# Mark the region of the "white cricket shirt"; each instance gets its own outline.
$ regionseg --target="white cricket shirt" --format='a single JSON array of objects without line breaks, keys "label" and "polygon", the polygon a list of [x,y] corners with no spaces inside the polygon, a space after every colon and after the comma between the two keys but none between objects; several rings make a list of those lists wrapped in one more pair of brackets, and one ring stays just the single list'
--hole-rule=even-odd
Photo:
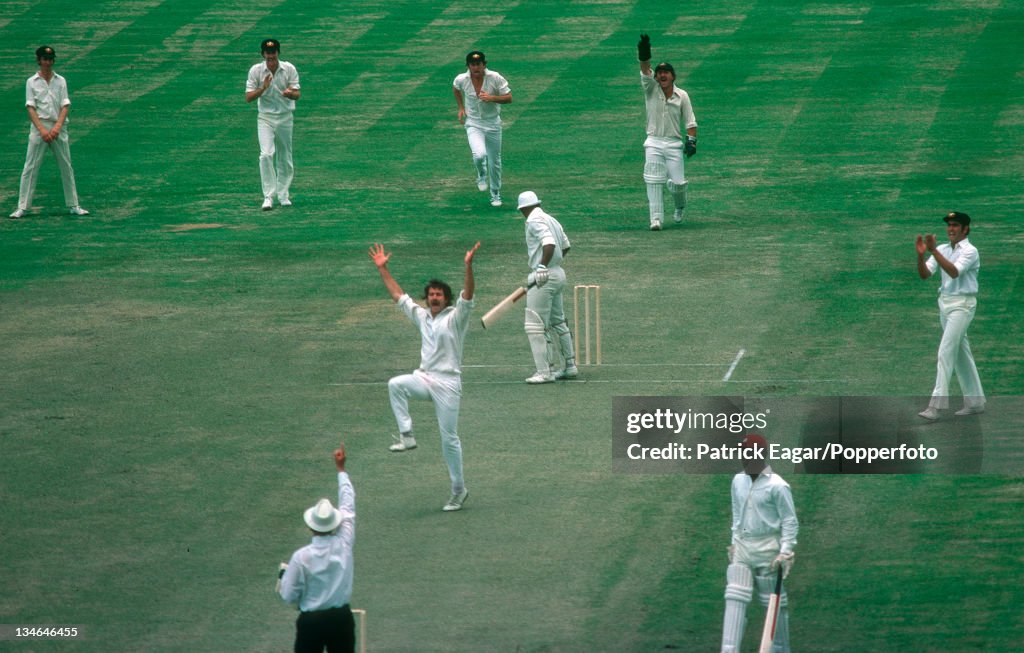
[{"label": "white cricket shirt", "polygon": [[460,375],[464,341],[468,331],[470,314],[474,304],[472,300],[465,300],[460,292],[454,306],[445,307],[436,317],[432,317],[430,311],[414,302],[408,294],[402,294],[397,304],[418,329],[421,335],[421,363],[419,369],[426,372],[434,372]]},{"label": "white cricket shirt", "polygon": [[570,243],[559,222],[540,208],[536,206],[526,219],[525,232],[529,266],[531,270],[535,270],[542,260],[544,245],[555,245],[555,252],[546,267],[551,268],[559,266],[563,258],[562,251],[570,247]]},{"label": "white cricket shirt", "polygon": [[68,94],[66,80],[61,75],[54,73],[49,83],[38,72],[26,81],[26,106],[34,107],[40,119],[48,121],[56,121],[62,108],[71,104]]},{"label": "white cricket shirt", "polygon": [[685,91],[673,85],[673,91],[670,97],[666,98],[652,72],[649,76],[641,73],[641,79],[645,97],[647,119],[646,134],[651,138],[675,140],[681,142],[683,138],[682,131],[697,125],[689,97]]},{"label": "white cricket shirt", "polygon": [[[465,125],[475,127],[499,127],[501,123],[501,104],[492,102],[484,102],[480,100],[475,89],[468,70],[454,78],[453,87],[462,94],[466,118]],[[504,95],[511,92],[508,83],[505,78],[495,71],[485,69],[481,90],[491,95]]]},{"label": "white cricket shirt", "polygon": [[972,245],[966,237],[954,246],[947,243],[939,245],[935,249],[954,265],[960,274],[955,278],[949,276],[939,265],[933,255],[925,262],[931,274],[941,270],[941,281],[939,293],[945,295],[976,295],[978,291],[978,272],[980,268],[980,256],[977,248]]},{"label": "white cricket shirt", "polygon": [[[279,66],[267,90],[257,99],[259,113],[283,114],[293,112],[296,104],[295,100],[283,96],[282,92],[288,88],[300,89],[300,80],[295,66],[285,61],[279,61]],[[266,76],[270,71],[264,60],[250,68],[246,85],[246,93],[254,91],[261,87]]]},{"label": "white cricket shirt", "polygon": [[756,540],[770,536],[779,537],[781,552],[792,552],[797,543],[798,522],[789,485],[779,476],[773,472],[769,466],[764,469],[753,482],[747,473],[738,473],[733,478],[731,491],[733,520],[732,525],[732,534],[735,539],[746,540]]}]

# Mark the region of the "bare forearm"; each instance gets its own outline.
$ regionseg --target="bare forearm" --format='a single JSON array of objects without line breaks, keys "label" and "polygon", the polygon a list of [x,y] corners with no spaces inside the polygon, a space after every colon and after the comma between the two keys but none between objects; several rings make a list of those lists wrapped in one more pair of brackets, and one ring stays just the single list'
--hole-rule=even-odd
[{"label": "bare forearm", "polygon": [[386,289],[391,297],[397,303],[404,293],[397,282],[392,276],[386,266],[379,266],[378,270]]},{"label": "bare forearm", "polygon": [[941,269],[947,273],[951,277],[956,279],[959,275],[959,271],[956,266],[935,249],[931,253]]},{"label": "bare forearm", "polygon": [[35,108],[30,106],[27,109],[30,121],[40,133],[45,136],[49,131],[42,123]]},{"label": "bare forearm", "polygon": [[928,279],[931,275],[931,271],[927,268],[926,258],[922,255],[918,255],[917,260],[917,270],[921,279]]},{"label": "bare forearm", "polygon": [[462,293],[463,298],[468,301],[472,300],[475,290],[475,283],[472,264],[466,264],[464,286]]}]

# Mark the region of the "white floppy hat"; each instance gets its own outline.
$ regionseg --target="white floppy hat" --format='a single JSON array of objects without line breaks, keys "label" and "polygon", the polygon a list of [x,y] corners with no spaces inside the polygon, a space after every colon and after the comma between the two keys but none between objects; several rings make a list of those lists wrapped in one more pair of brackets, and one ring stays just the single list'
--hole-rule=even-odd
[{"label": "white floppy hat", "polygon": [[518,196],[518,202],[517,209],[520,209],[532,206],[539,206],[541,202],[535,192],[531,191],[525,191]]},{"label": "white floppy hat", "polygon": [[304,514],[304,520],[308,527],[314,531],[321,533],[328,533],[335,530],[339,526],[343,519],[343,513],[339,510],[334,508],[329,499],[323,498],[314,506],[306,510]]}]

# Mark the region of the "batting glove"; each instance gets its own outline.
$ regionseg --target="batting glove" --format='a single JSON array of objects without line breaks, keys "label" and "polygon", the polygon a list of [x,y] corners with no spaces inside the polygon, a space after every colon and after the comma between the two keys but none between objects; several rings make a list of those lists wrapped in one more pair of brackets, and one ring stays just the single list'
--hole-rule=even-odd
[{"label": "batting glove", "polygon": [[684,147],[684,152],[687,158],[691,157],[696,154],[697,150],[697,138],[694,136],[687,136],[687,140]]},{"label": "batting glove", "polygon": [[538,265],[537,269],[533,272],[534,282],[538,288],[543,286],[547,283],[549,275],[548,269],[543,265]]},{"label": "batting glove", "polygon": [[639,43],[638,44],[638,60],[642,62],[651,60],[652,56],[650,40],[649,36],[646,34],[641,34]]},{"label": "batting glove", "polygon": [[770,569],[774,572],[781,565],[783,573],[783,579],[787,578],[792,568],[795,554],[792,552],[784,552],[786,553],[781,553],[772,561]]}]

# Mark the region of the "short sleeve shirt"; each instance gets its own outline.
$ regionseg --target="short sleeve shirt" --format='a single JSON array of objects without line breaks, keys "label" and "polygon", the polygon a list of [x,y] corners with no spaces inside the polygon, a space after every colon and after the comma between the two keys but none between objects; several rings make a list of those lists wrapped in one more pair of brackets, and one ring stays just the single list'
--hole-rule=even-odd
[{"label": "short sleeve shirt", "polygon": [[71,104],[65,78],[55,73],[48,83],[38,72],[26,81],[26,106],[35,108],[36,112],[40,119],[50,121],[56,121],[62,108]]},{"label": "short sleeve shirt", "polygon": [[936,250],[956,267],[959,273],[956,278],[950,277],[945,271],[941,269],[934,257],[929,257],[926,264],[931,273],[941,270],[941,282],[939,292],[944,295],[976,295],[978,291],[978,272],[980,268],[980,258],[978,250],[965,238],[957,243],[955,247],[947,243],[937,246]]},{"label": "short sleeve shirt", "polygon": [[[468,71],[456,76],[452,86],[462,94],[466,116],[465,125],[476,127],[499,127],[501,123],[501,104],[481,101],[478,96]],[[481,90],[492,95],[504,95],[511,92],[507,80],[497,72],[485,68]]]},{"label": "short sleeve shirt", "polygon": [[[300,89],[300,82],[297,70],[291,63],[280,60],[278,70],[274,75],[269,88],[257,100],[259,113],[282,114],[293,112],[295,108],[295,100],[283,96],[282,92],[289,88]],[[253,91],[261,87],[266,76],[270,71],[265,61],[253,65],[250,69],[246,85],[246,93]]]},{"label": "short sleeve shirt", "polygon": [[550,268],[560,266],[563,257],[562,251],[570,248],[570,243],[562,227],[558,221],[538,207],[532,210],[527,218],[525,226],[529,265],[531,269],[535,269],[541,263],[544,245],[554,245],[554,254],[546,267]]}]

